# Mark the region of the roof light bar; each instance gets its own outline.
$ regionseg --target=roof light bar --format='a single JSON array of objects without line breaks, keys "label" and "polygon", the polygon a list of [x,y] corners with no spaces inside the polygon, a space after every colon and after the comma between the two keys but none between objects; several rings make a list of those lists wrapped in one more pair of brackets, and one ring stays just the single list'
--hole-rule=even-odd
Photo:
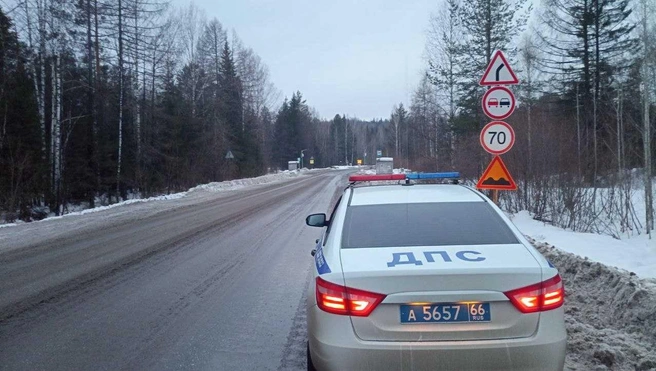
[{"label": "roof light bar", "polygon": [[348,178],[350,182],[366,181],[385,181],[402,180],[406,180],[406,174],[384,174],[382,175],[352,175]]},{"label": "roof light bar", "polygon": [[407,179],[414,179],[412,180],[421,179],[456,179],[460,178],[459,172],[438,172],[434,173],[412,173],[406,174]]}]

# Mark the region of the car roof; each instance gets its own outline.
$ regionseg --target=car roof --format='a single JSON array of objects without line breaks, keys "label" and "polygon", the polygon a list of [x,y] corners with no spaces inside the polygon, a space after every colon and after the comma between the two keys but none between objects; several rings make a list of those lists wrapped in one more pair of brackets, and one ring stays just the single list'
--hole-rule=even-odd
[{"label": "car roof", "polygon": [[442,184],[415,184],[413,185],[388,185],[357,187],[353,188],[350,204],[354,206],[363,205],[393,204],[406,203],[425,203],[448,202],[486,202],[478,193],[471,189],[462,185]]}]

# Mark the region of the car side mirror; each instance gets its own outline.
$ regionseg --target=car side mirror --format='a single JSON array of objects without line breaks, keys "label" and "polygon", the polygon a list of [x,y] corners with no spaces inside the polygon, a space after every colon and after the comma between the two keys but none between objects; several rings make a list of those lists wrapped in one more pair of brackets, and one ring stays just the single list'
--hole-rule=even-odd
[{"label": "car side mirror", "polygon": [[318,214],[314,214],[310,215],[306,218],[306,223],[308,226],[315,227],[323,227],[327,226],[326,214],[322,213]]}]

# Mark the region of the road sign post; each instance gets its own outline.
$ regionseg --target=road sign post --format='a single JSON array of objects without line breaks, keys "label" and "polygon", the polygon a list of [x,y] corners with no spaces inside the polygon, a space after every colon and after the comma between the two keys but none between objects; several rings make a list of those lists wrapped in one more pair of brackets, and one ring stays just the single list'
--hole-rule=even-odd
[{"label": "road sign post", "polygon": [[225,156],[225,159],[228,160],[225,166],[227,166],[227,170],[228,176],[229,179],[233,179],[236,175],[236,170],[235,157],[233,153],[229,148]]},{"label": "road sign post", "polygon": [[[483,148],[494,157],[477,183],[477,189],[487,189],[492,191],[492,201],[498,204],[498,190],[516,190],[517,186],[505,165],[499,156],[509,151],[515,143],[515,134],[513,128],[504,121],[491,121],[480,131],[479,142]],[[501,85],[517,85],[519,81],[503,52],[497,50],[493,55],[478,85],[490,87],[483,96],[481,104],[485,115],[494,120],[502,120],[508,118],[515,111],[516,101],[511,90]]]}]

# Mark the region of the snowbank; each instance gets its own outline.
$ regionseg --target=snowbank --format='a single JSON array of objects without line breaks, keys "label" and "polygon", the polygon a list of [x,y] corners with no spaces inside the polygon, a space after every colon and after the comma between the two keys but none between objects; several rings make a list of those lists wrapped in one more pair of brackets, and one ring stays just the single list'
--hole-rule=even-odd
[{"label": "snowbank", "polygon": [[533,241],[537,249],[558,268],[564,282],[566,295],[565,306],[565,317],[568,335],[566,370],[640,370],[645,371],[656,370],[656,280],[646,280],[638,278],[635,274],[609,267],[561,250],[562,245],[554,245]]},{"label": "snowbank", "polygon": [[361,166],[354,165],[350,165],[346,166],[344,165],[341,165],[337,166],[332,166],[331,169],[336,170],[342,170],[357,169],[361,167]]},{"label": "snowbank", "polygon": [[[317,171],[321,169],[314,169],[310,170],[305,168],[304,169],[291,171],[287,170],[272,174],[269,174],[253,178],[249,178],[239,179],[221,182],[215,182],[194,187],[184,192],[145,198],[136,198],[109,205],[75,211],[59,216],[52,215],[42,220],[55,220],[71,216],[76,216],[99,212],[130,204],[143,203],[157,201],[162,201],[179,199],[200,191],[214,192],[236,190],[257,185],[271,183],[301,176],[308,173]],[[17,222],[15,223],[0,224],[0,228],[16,226],[26,222]],[[83,208],[83,205],[76,208]]]},{"label": "snowbank", "polygon": [[621,240],[605,235],[575,232],[553,226],[533,219],[528,211],[522,211],[510,217],[522,233],[539,242],[545,242],[556,246],[560,249],[601,263],[634,272],[642,278],[656,278],[656,239],[649,240],[647,235],[639,235]]},{"label": "snowbank", "polygon": [[272,174],[269,174],[253,178],[246,178],[220,182],[216,182],[205,184],[189,189],[190,192],[201,190],[212,192],[216,192],[230,190],[236,190],[250,186],[269,183],[297,177],[303,174],[314,170],[304,169],[300,170],[292,170],[294,171],[287,170]]}]

